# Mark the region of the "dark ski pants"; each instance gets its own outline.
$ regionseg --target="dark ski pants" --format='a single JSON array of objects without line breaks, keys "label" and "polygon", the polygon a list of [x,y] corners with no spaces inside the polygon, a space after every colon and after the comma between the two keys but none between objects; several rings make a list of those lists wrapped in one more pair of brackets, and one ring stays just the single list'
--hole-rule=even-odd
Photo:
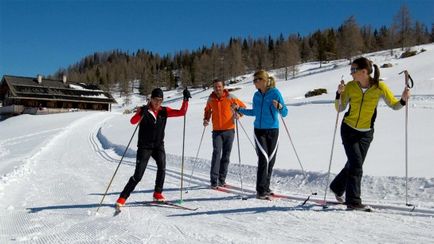
[{"label": "dark ski pants", "polygon": [[370,145],[373,139],[374,129],[366,132],[360,132],[350,127],[346,124],[342,122],[341,129],[341,135],[344,147],[347,157],[347,162],[345,166],[330,184],[331,190],[340,196],[346,193],[346,204],[361,204],[361,182],[363,173],[363,169],[362,167]]},{"label": "dark ski pants", "polygon": [[143,176],[147,166],[149,160],[151,156],[156,161],[157,167],[157,172],[155,184],[155,189],[154,187],[155,192],[162,192],[165,178],[166,161],[166,157],[165,153],[164,144],[159,147],[151,149],[138,148],[137,152],[136,161],[136,165],[134,175],[130,177],[130,178],[123,191],[121,192],[120,197],[127,199],[134,190],[136,186],[141,180]]},{"label": "dark ski pants", "polygon": [[235,133],[233,129],[229,130],[219,131],[212,131],[213,149],[211,165],[210,174],[210,179],[211,185],[215,186],[219,183],[224,184],[225,182],[228,170],[228,166],[230,161],[230,156],[233,143],[234,139],[234,135]]},{"label": "dark ski pants", "polygon": [[258,157],[258,164],[257,175],[256,190],[258,195],[264,195],[270,191],[270,182],[275,161],[277,152],[278,141],[279,133],[279,129],[256,129],[255,127],[254,132],[255,134],[256,150]]}]

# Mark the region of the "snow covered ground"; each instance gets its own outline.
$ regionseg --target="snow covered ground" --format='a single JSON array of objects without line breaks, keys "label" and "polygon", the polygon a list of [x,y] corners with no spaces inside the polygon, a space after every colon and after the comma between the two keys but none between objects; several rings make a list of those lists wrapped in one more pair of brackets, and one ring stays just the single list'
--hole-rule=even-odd
[{"label": "snow covered ground", "polygon": [[[350,212],[339,206],[333,206],[325,210],[312,203],[302,204],[303,200],[278,199],[274,201],[264,201],[251,198],[245,201],[238,199],[239,190],[227,193],[208,189],[210,159],[212,150],[210,128],[206,128],[204,140],[198,160],[194,160],[203,128],[202,123],[203,109],[210,90],[194,90],[187,117],[184,186],[188,186],[188,192],[182,191],[183,206],[200,208],[194,211],[144,205],[152,198],[156,167],[154,161],[150,162],[144,177],[121,214],[113,218],[113,204],[134,170],[137,137],[134,138],[100,210],[96,213],[101,198],[135,128],[128,123],[131,116],[122,114],[124,109],[143,104],[143,98],[135,95],[131,106],[116,106],[113,112],[81,112],[36,116],[24,115],[0,121],[0,243],[20,242],[31,243],[261,243],[327,243],[406,242],[431,243],[434,239],[434,170],[433,166],[434,76],[432,65],[434,58],[434,44],[415,48],[428,50],[408,59],[396,59],[387,52],[368,54],[377,64],[392,63],[394,67],[381,69],[382,76],[398,97],[402,92],[404,80],[398,73],[404,69],[409,71],[415,82],[409,113],[409,202],[417,206],[414,212],[406,211],[405,200],[404,121],[405,110],[393,111],[383,104],[379,105],[375,136],[364,166],[365,174],[362,187],[362,199],[373,206],[394,206],[394,209],[377,209],[374,213]],[[346,81],[350,78],[348,61],[341,60],[325,64],[320,70],[317,64],[303,64],[296,78],[287,81],[279,80],[277,84],[289,108],[289,116],[285,120],[308,178],[304,177],[282,125],[278,154],[271,186],[275,192],[302,199],[317,191],[316,199],[323,199],[332,139],[336,116],[332,103],[335,89],[343,74]],[[249,196],[254,195],[256,172],[256,155],[248,137],[252,137],[253,118],[245,117],[241,120],[247,134],[240,130],[241,168],[239,162],[235,141],[232,155],[228,183],[240,187],[240,169],[242,173],[244,192]],[[180,186],[183,118],[170,118],[166,129],[167,171],[164,195],[171,200],[179,200],[181,196]],[[235,86],[242,88],[233,92],[250,106],[254,90],[251,74]],[[346,162],[338,130],[332,167],[332,178]],[[166,105],[175,108],[180,107],[179,92],[166,92]],[[303,94],[316,88],[326,88],[330,93],[306,99]],[[193,179],[189,178],[194,164],[195,168]]]}]

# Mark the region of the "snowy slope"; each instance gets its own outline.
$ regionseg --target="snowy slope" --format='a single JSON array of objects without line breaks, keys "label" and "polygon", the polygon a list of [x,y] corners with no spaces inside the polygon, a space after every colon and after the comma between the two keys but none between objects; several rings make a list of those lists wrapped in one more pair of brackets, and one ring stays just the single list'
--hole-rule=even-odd
[{"label": "snowy slope", "polygon": [[[113,112],[84,112],[39,116],[18,116],[0,122],[0,243],[20,242],[33,243],[141,243],[267,243],[406,242],[429,243],[434,239],[434,180],[432,140],[434,112],[434,72],[431,68],[434,55],[434,45],[425,45],[426,52],[407,59],[394,59],[386,51],[369,55],[378,63],[389,62],[394,64],[394,68],[382,69],[382,76],[399,97],[403,87],[403,77],[397,74],[403,69],[408,69],[416,83],[410,108],[409,147],[409,201],[417,206],[415,212],[379,209],[374,213],[349,212],[339,205],[325,210],[312,203],[301,205],[301,200],[280,199],[275,201],[263,201],[250,198],[245,202],[237,197],[240,192],[226,193],[208,189],[209,167],[212,148],[209,127],[205,132],[205,138],[197,161],[195,157],[203,128],[201,124],[203,108],[210,91],[193,91],[187,118],[186,156],[184,174],[184,186],[188,186],[188,192],[182,192],[183,206],[198,207],[197,212],[145,205],[143,201],[151,200],[156,168],[155,163],[151,161],[143,179],[129,199],[127,206],[120,215],[112,218],[112,206],[134,169],[136,144],[135,137],[98,214],[95,213],[103,194],[135,128],[128,123],[131,116],[120,113],[127,107],[119,107]],[[285,119],[304,167],[308,172],[308,180],[304,178],[282,126],[280,146],[272,186],[276,192],[304,199],[312,192],[318,192],[317,200],[323,198],[333,130],[336,116],[332,103],[334,90],[343,74],[348,81],[349,65],[344,61],[337,61],[318,70],[312,63],[301,66],[299,77],[288,81],[279,80],[278,85],[289,107],[289,116]],[[404,111],[392,111],[383,104],[378,109],[375,137],[366,161],[362,193],[364,201],[371,204],[391,205],[405,210],[404,147]],[[167,169],[165,193],[167,199],[180,200],[180,179],[182,131],[183,118],[170,118],[166,129]],[[241,168],[238,160],[236,142],[233,150],[228,181],[232,185],[240,187],[240,169],[242,173],[244,191],[249,197],[254,193],[256,155],[245,133],[241,130]],[[247,75],[245,80],[236,85],[242,89],[234,93],[250,105],[254,89]],[[337,173],[346,160],[338,134],[331,174]],[[309,99],[302,98],[305,92],[320,87],[328,88],[329,94]],[[245,117],[241,122],[251,138],[253,119]],[[180,100],[165,104],[174,108],[180,107]],[[143,104],[143,98],[133,97],[133,104]],[[178,92],[167,92],[165,96],[180,97]],[[189,178],[194,164],[194,177]]]}]

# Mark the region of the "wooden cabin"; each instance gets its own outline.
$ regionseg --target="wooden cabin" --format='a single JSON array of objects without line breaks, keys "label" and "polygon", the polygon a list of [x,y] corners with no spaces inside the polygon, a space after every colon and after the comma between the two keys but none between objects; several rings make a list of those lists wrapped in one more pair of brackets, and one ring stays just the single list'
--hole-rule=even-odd
[{"label": "wooden cabin", "polygon": [[116,103],[115,99],[109,93],[102,90],[97,86],[78,82],[67,81],[66,76],[62,80],[46,79],[39,75],[36,77],[25,77],[6,75],[2,78],[0,85],[0,100],[3,107],[0,107],[0,113],[12,113],[16,114],[31,111],[26,113],[33,113],[38,110],[50,110],[53,112],[58,112],[76,110],[102,110],[111,111],[111,103]]}]

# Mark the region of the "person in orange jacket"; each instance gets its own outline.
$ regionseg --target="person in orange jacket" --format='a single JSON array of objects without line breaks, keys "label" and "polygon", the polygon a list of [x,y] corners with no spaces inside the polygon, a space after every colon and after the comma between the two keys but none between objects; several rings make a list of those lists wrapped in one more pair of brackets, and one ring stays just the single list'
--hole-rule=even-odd
[{"label": "person in orange jacket", "polygon": [[168,117],[172,117],[185,116],[188,108],[188,101],[191,97],[190,93],[186,88],[183,92],[183,102],[181,107],[179,110],[164,106],[161,106],[163,99],[163,92],[160,88],[156,88],[152,91],[150,102],[146,105],[139,108],[134,116],[130,120],[131,124],[135,124],[139,123],[138,145],[134,175],[130,177],[115,205],[117,209],[125,205],[126,200],[130,195],[142,178],[146,169],[149,160],[151,156],[156,161],[157,167],[157,173],[153,197],[155,201],[166,201],[162,193],[165,178],[166,156],[164,146],[164,141],[166,122]]},{"label": "person in orange jacket", "polygon": [[231,106],[234,103],[241,107],[246,107],[246,105],[238,99],[226,89],[224,87],[224,81],[220,80],[213,80],[213,91],[209,97],[204,112],[203,126],[208,126],[210,119],[212,119],[213,131],[212,130],[213,149],[210,173],[210,178],[211,188],[216,189],[220,186],[225,186],[226,182],[226,177],[230,160],[230,155],[235,134],[234,127],[235,129],[234,119],[238,119],[239,117],[238,113],[234,113]]}]

